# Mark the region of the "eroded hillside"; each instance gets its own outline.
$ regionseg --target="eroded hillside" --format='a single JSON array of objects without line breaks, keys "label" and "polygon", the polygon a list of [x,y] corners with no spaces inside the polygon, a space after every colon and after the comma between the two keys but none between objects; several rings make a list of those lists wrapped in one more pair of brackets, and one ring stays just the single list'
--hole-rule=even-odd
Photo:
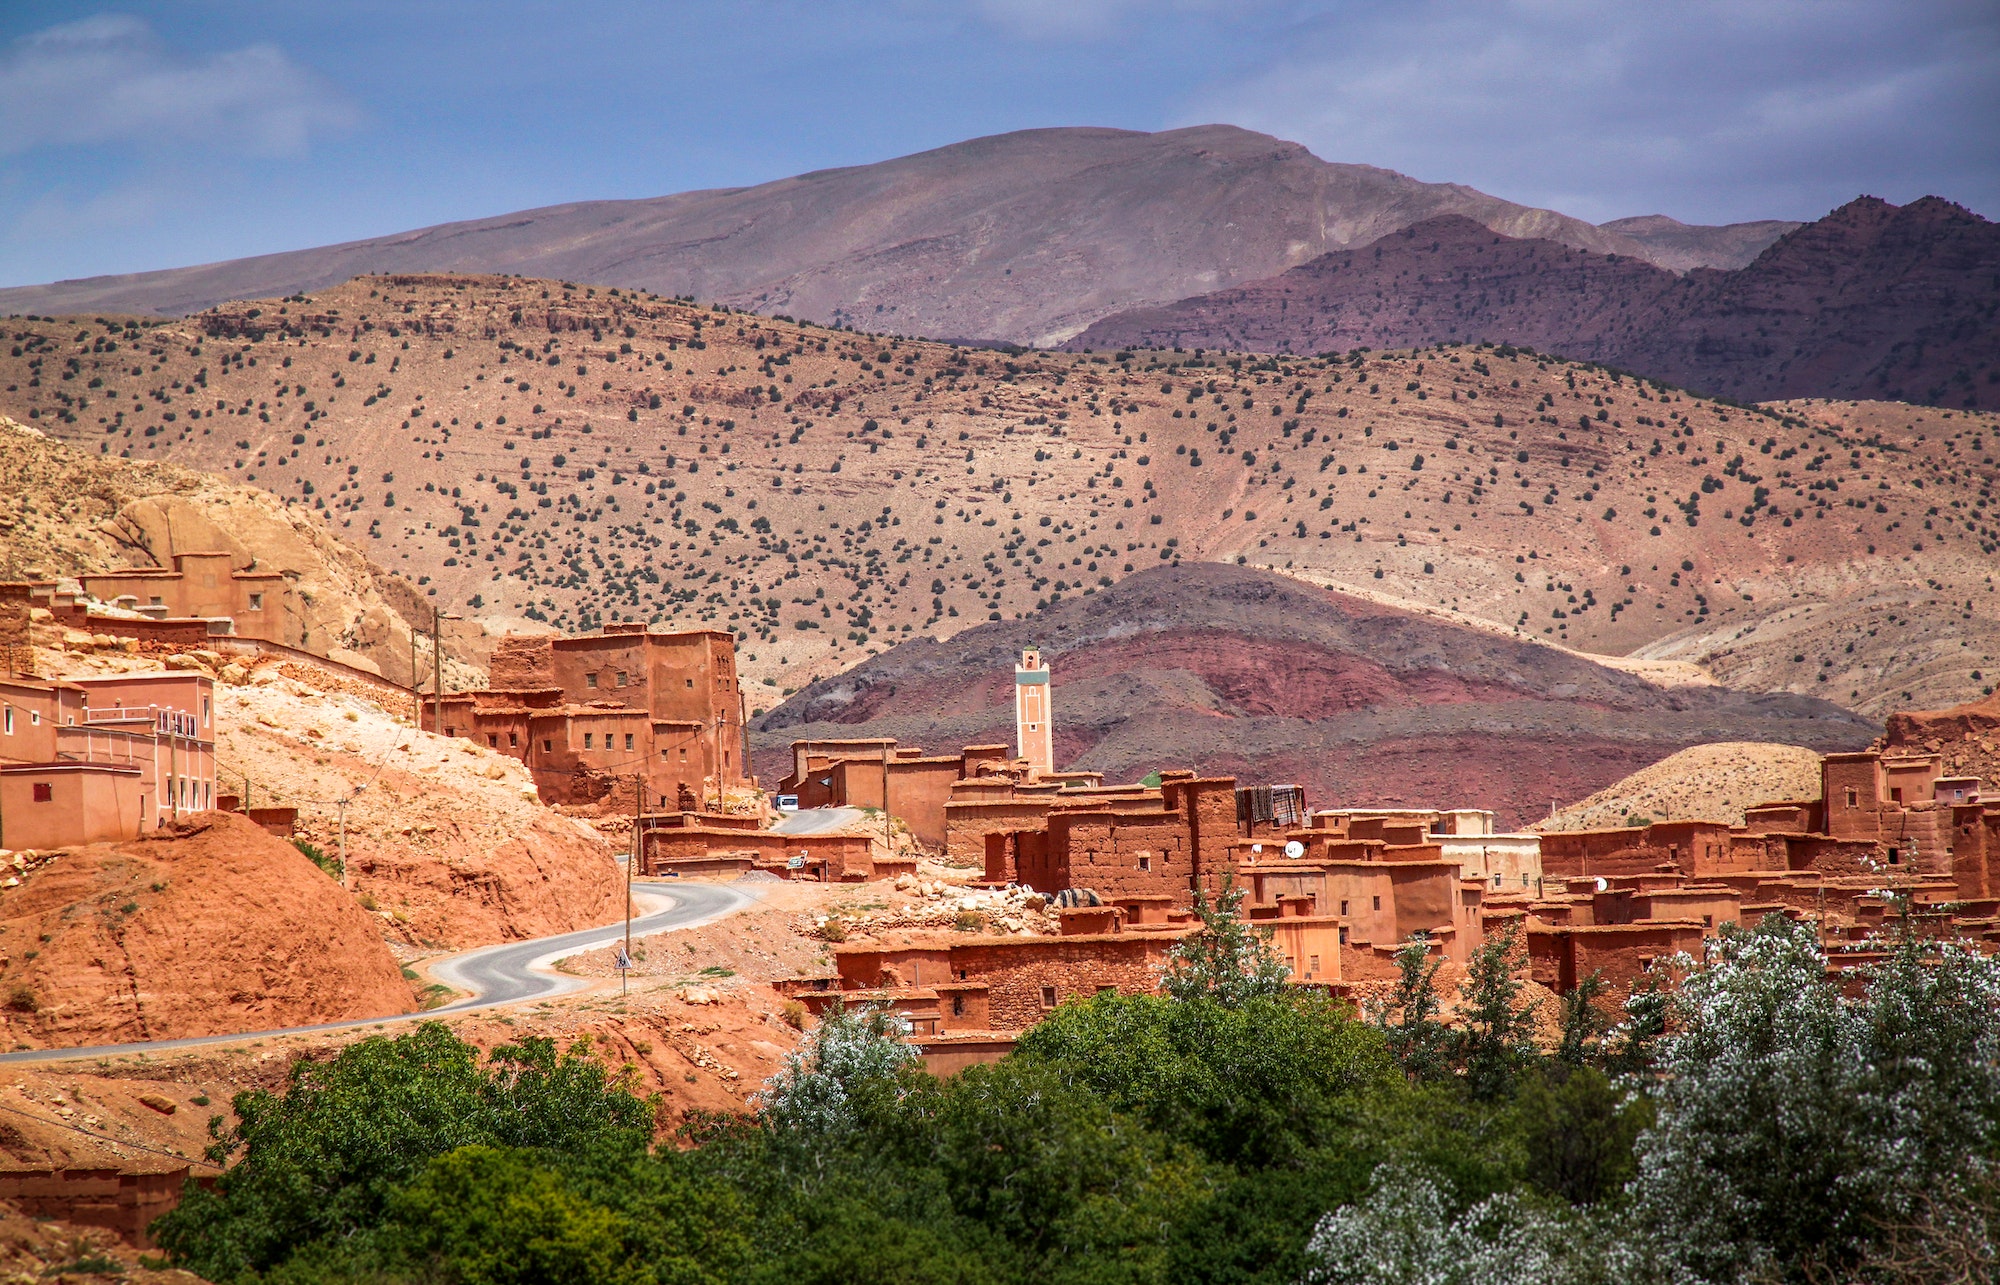
[{"label": "eroded hillside", "polygon": [[1921,408],[1820,403],[1766,413],[1516,348],[1463,346],[1326,358],[1247,359],[1206,352],[1004,353],[825,329],[628,293],[503,277],[367,277],[317,296],[232,305],[176,322],[10,321],[0,364],[0,407],[102,455],[168,460],[267,488],[453,609],[503,627],[645,619],[736,628],[745,672],[768,701],[900,641],[1021,615],[1166,561],[1241,560],[1594,652],[1665,654],[1877,714],[1900,704],[1944,705],[1981,695],[1996,654],[1994,417]]},{"label": "eroded hillside", "polygon": [[1664,687],[1546,642],[1410,612],[1247,568],[1202,564],[1140,572],[1088,600],[1067,600],[1022,620],[982,625],[942,643],[914,641],[806,689],[756,723],[753,738],[759,768],[774,777],[789,767],[792,740],[888,736],[938,752],[967,744],[1013,742],[1013,663],[1023,648],[1036,645],[1052,666],[1057,760],[1127,782],[1158,768],[1187,767],[1255,782],[1303,783],[1314,806],[1473,806],[1492,809],[1509,825],[1523,824],[1688,746],[1748,736],[1829,751],[1865,747],[1876,725],[1828,702],[1797,696],[1752,695],[1713,686]]}]

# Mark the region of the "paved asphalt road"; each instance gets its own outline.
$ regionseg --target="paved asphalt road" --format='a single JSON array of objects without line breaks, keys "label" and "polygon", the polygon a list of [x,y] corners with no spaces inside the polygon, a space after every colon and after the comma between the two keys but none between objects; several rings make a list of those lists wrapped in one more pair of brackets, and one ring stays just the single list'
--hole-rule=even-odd
[{"label": "paved asphalt road", "polygon": [[791,835],[808,835],[822,833],[861,818],[865,815],[861,809],[846,807],[828,807],[801,810],[783,817],[773,828],[776,833]]},{"label": "paved asphalt road", "polygon": [[[151,1053],[292,1034],[320,1032],[447,1016],[474,1010],[556,996],[588,986],[589,980],[548,971],[548,966],[560,958],[623,941],[623,921],[613,925],[474,950],[438,962],[431,972],[440,981],[471,994],[467,998],[429,1011],[281,1029],[100,1046],[24,1051],[0,1054],[0,1063],[53,1062]],[[672,901],[670,908],[633,919],[632,936],[697,926],[750,905],[760,897],[755,885],[744,886],[641,880],[636,888]]]}]

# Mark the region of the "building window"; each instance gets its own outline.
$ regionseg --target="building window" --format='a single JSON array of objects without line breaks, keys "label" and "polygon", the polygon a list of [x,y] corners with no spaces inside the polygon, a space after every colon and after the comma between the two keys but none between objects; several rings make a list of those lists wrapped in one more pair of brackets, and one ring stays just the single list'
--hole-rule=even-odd
[{"label": "building window", "polygon": [[687,749],[683,746],[679,752],[679,758],[681,762],[686,762],[688,757]]},{"label": "building window", "polygon": [[1372,899],[1372,908],[1378,912],[1381,908],[1381,898],[1375,895]]},{"label": "building window", "polygon": [[511,749],[519,746],[518,734],[511,730],[508,734],[508,743]]},{"label": "building window", "polygon": [[1339,929],[1339,940],[1340,944],[1344,945],[1348,944],[1349,936],[1349,930],[1347,926],[1341,926]]},{"label": "building window", "polygon": [[730,767],[731,758],[730,751],[726,750],[723,753],[723,761],[725,768]]},{"label": "building window", "polygon": [[39,711],[30,711],[30,722],[31,726],[39,726],[41,721]]},{"label": "building window", "polygon": [[11,736],[14,732],[14,709],[10,706],[4,708],[4,714],[0,716],[0,720],[4,720],[4,733]]},{"label": "building window", "polygon": [[1900,864],[1900,854],[1897,848],[1892,847],[1888,849],[1887,855],[1889,863],[1893,865]]},{"label": "building window", "polygon": [[1851,808],[1858,807],[1858,790],[1848,787],[1845,791],[1845,805]]},{"label": "building window", "polygon": [[584,735],[584,746],[585,750],[593,748],[594,740],[594,734],[587,731]]},{"label": "building window", "polygon": [[628,752],[634,748],[634,735],[629,733],[624,735],[624,747]]},{"label": "building window", "polygon": [[691,689],[695,686],[691,677],[685,680],[685,684],[688,689]]},{"label": "building window", "polygon": [[618,671],[616,675],[616,686],[620,688],[626,687],[628,683],[627,671]]},{"label": "building window", "polygon": [[1348,900],[1342,900],[1339,904],[1339,914],[1346,917],[1350,913]]},{"label": "building window", "polygon": [[542,742],[544,752],[552,752],[552,741],[546,737]]},{"label": "building window", "polygon": [[155,606],[160,606],[164,605],[163,598],[159,596],[150,596],[150,605]]},{"label": "building window", "polygon": [[1043,986],[1041,990],[1041,1001],[1044,1008],[1053,1009],[1057,1004],[1057,989],[1053,986]]},{"label": "building window", "polygon": [[952,1012],[954,1017],[962,1017],[964,1014],[964,997],[961,995],[954,995],[952,1001]]},{"label": "building window", "polygon": [[1899,787],[1893,787],[1889,790],[1892,803],[1903,803],[1903,790]]},{"label": "building window", "polygon": [[598,684],[598,676],[594,673],[587,673],[585,677],[586,686],[593,689],[597,688]]},{"label": "building window", "polygon": [[254,592],[249,595],[249,609],[253,611],[259,611],[263,609],[263,594],[260,592]]},{"label": "building window", "polygon": [[1142,856],[1138,858],[1138,867],[1141,872],[1149,872],[1152,868],[1150,856]]},{"label": "building window", "polygon": [[1318,973],[1320,966],[1320,957],[1317,955],[1312,955],[1308,957],[1308,976]]},{"label": "building window", "polygon": [[32,800],[39,803],[53,801],[53,790],[52,783],[42,782],[35,782],[32,788]]}]

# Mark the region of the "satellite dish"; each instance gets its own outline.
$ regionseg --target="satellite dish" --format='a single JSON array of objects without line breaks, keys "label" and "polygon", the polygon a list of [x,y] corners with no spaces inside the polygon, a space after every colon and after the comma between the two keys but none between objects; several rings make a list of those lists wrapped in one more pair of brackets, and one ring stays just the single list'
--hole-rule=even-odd
[{"label": "satellite dish", "polygon": [[1607,891],[1608,883],[1606,879],[1599,876],[1596,880],[1596,891],[1601,892]]},{"label": "satellite dish", "polygon": [[1285,845],[1284,854],[1287,858],[1296,859],[1304,855],[1305,849],[1303,844],[1296,840],[1291,840]]},{"label": "satellite dish", "polygon": [[1263,843],[1253,843],[1252,848],[1253,853],[1261,854],[1264,849]]}]

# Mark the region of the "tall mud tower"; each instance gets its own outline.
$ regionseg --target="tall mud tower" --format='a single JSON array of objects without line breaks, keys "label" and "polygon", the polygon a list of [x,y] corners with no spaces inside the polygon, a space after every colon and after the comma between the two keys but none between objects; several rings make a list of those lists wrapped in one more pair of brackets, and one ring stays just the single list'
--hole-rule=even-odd
[{"label": "tall mud tower", "polygon": [[1024,650],[1016,672],[1017,754],[1026,762],[1032,776],[1039,777],[1053,773],[1053,760],[1050,689],[1050,673],[1035,647]]}]

